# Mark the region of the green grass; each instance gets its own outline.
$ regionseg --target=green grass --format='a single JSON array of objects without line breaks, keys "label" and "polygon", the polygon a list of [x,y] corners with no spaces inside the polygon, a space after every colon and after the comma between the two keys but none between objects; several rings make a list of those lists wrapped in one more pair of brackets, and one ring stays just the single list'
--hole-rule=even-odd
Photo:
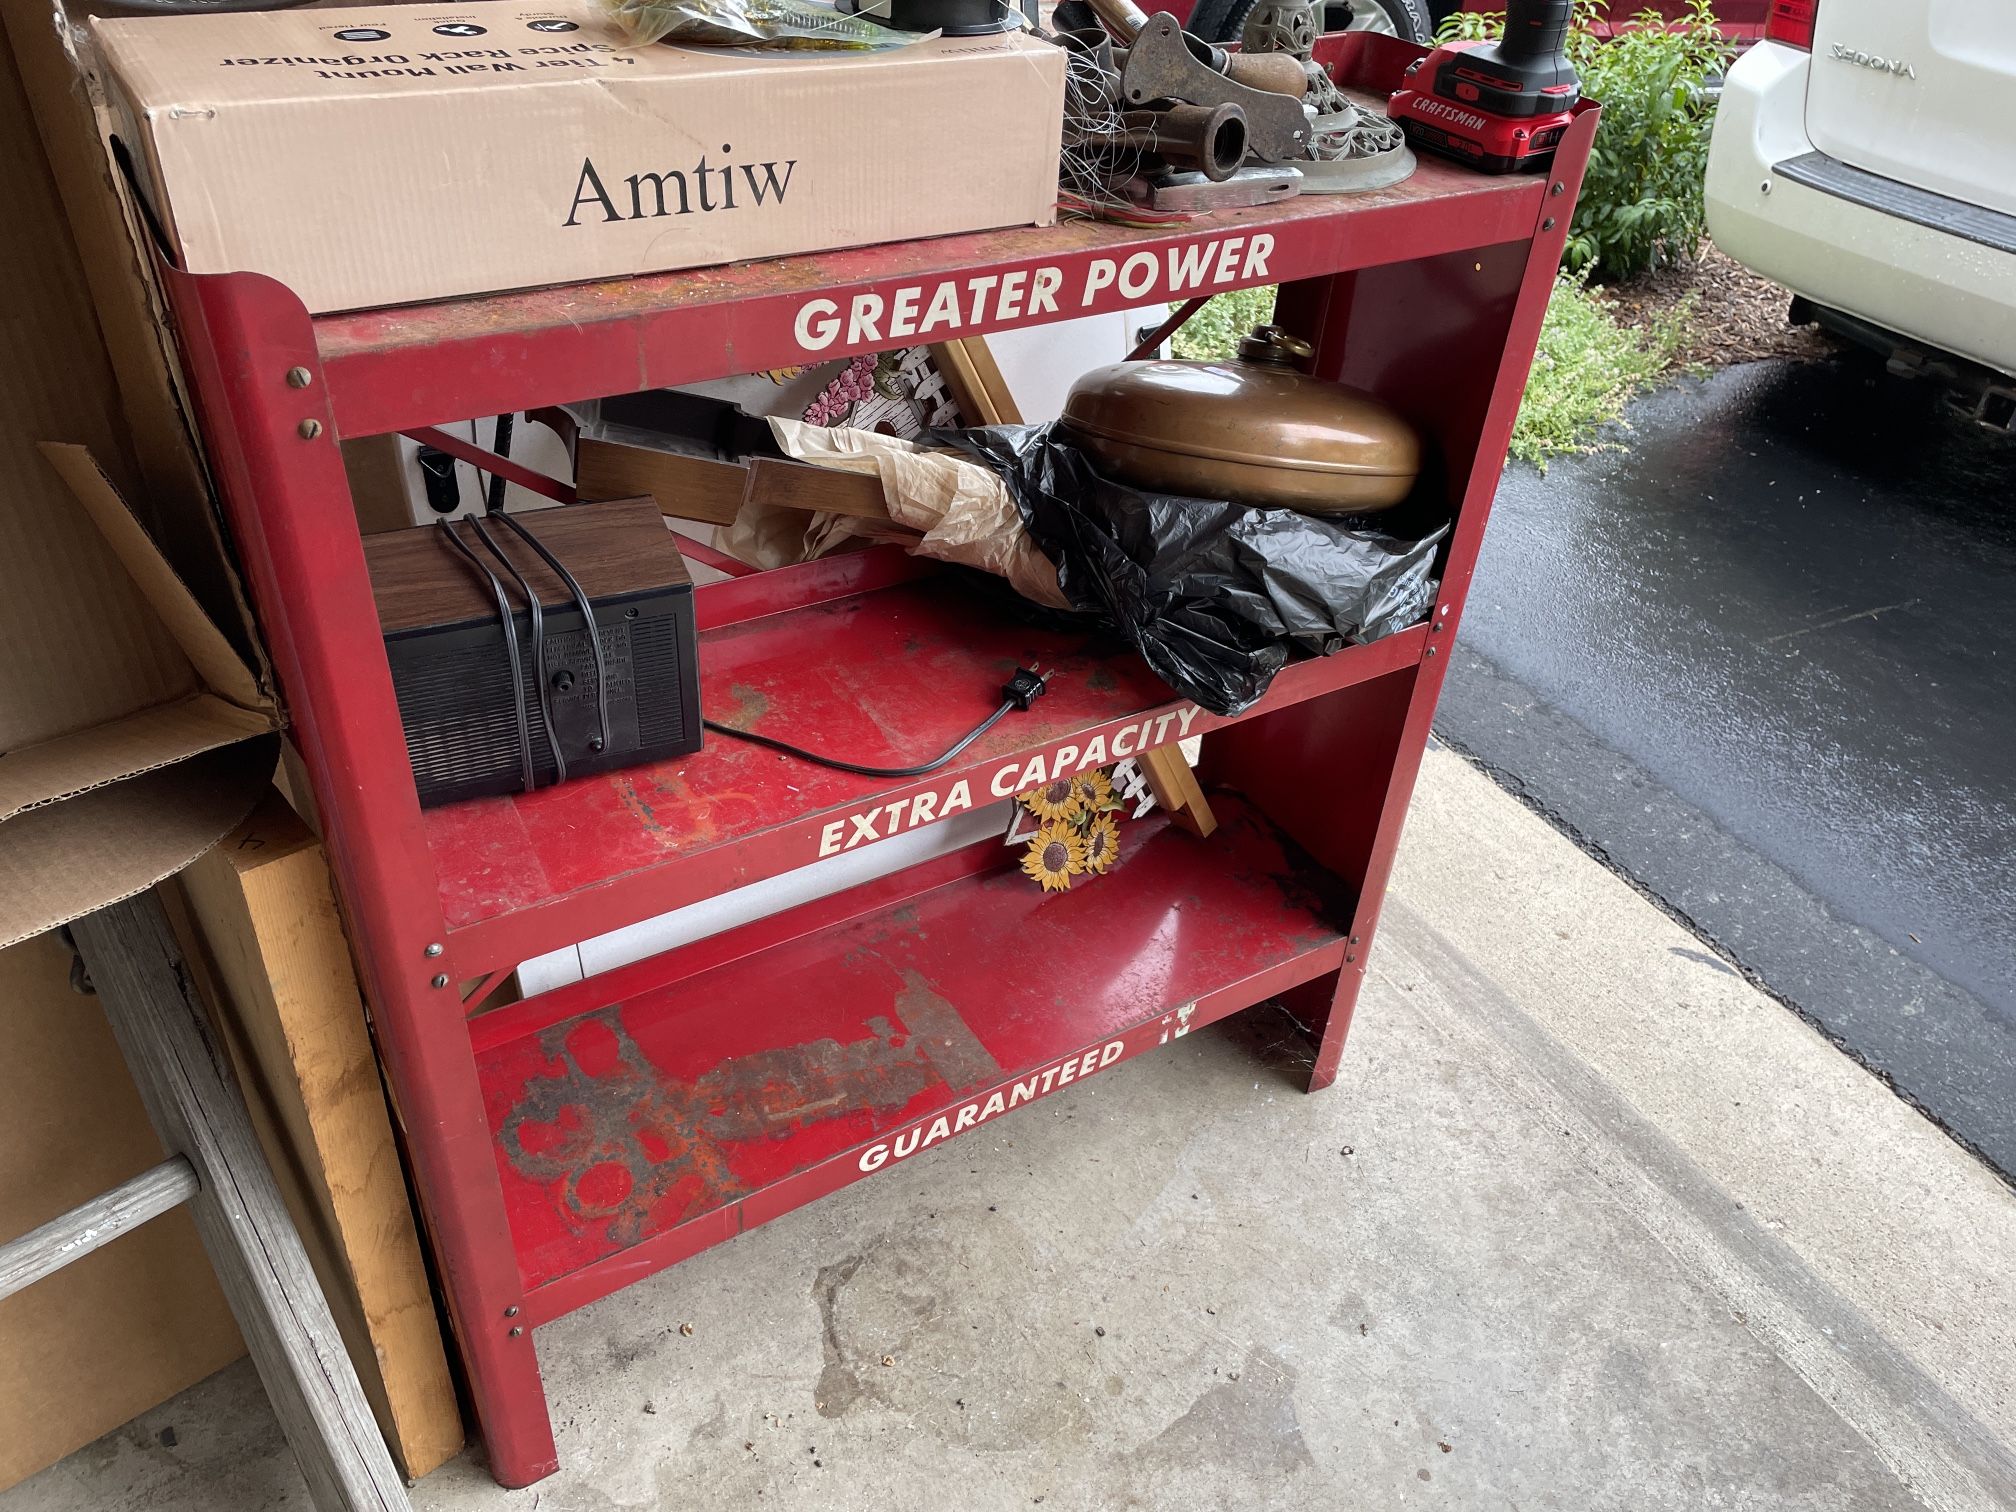
[{"label": "green grass", "polygon": [[[1549,457],[1621,447],[1618,441],[1603,436],[1606,428],[1620,421],[1627,401],[1655,385],[1672,367],[1691,313],[1683,309],[1641,330],[1619,324],[1603,296],[1574,275],[1562,275],[1553,291],[1510,447],[1511,455],[1545,470]],[[1274,289],[1258,288],[1216,296],[1170,340],[1173,355],[1190,361],[1231,358],[1241,335],[1272,318]]]},{"label": "green grass", "polygon": [[1510,455],[1544,470],[1551,456],[1621,448],[1620,443],[1602,436],[1605,428],[1620,421],[1627,401],[1650,388],[1673,367],[1677,350],[1684,340],[1689,311],[1682,308],[1639,330],[1618,323],[1607,300],[1574,275],[1562,275],[1554,287],[1510,445]]}]

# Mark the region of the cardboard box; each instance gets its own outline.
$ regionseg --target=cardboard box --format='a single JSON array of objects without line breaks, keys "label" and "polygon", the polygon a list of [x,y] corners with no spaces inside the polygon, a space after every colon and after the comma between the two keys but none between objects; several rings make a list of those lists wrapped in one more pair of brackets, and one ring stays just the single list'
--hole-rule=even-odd
[{"label": "cardboard box", "polygon": [[498,0],[450,9],[421,5],[94,20],[114,111],[156,213],[190,271],[261,271],[289,285],[315,313],[611,277],[1020,224],[1047,224],[1054,218],[1065,62],[1060,48],[1019,34],[927,41],[880,54],[761,53],[662,45],[632,48],[599,10],[585,3],[536,8]]},{"label": "cardboard box", "polygon": [[[0,947],[153,885],[185,864],[241,820],[268,783],[281,719],[260,667],[251,668],[189,591],[114,486],[113,476],[146,486],[153,470],[136,465],[117,384],[57,192],[11,59],[0,76],[0,173],[12,212],[0,221],[0,261],[10,279],[10,318],[0,334],[0,639],[9,652],[0,662]],[[72,142],[62,121],[45,121],[59,141]],[[79,169],[72,184],[83,198],[89,176]]]},{"label": "cardboard box", "polygon": [[[62,423],[37,427],[26,440],[63,439],[85,444],[138,514],[155,544],[217,625],[249,661],[261,657],[257,634],[222,540],[222,528],[180,394],[177,362],[159,318],[163,305],[128,187],[105,148],[110,128],[71,40],[82,32],[88,1],[0,0],[0,13],[17,67],[0,106],[0,171],[6,178],[10,218],[33,243],[5,260],[21,310],[35,301],[35,325],[63,331],[53,344],[21,327],[20,351],[8,344],[6,374]],[[36,267],[32,286],[23,277],[24,259]],[[48,471],[31,455],[31,472],[45,478]],[[10,493],[25,485],[9,477]]]},{"label": "cardboard box", "polygon": [[[8,941],[131,892],[180,865],[234,824],[265,785],[256,763],[276,717],[260,686],[212,635],[190,630],[193,657],[166,625],[153,593],[175,620],[192,608],[152,543],[177,533],[184,576],[209,582],[214,619],[244,633],[169,385],[95,128],[45,2],[5,0],[3,12],[51,147],[46,159],[13,57],[0,49],[0,181],[10,213],[0,220],[0,262],[8,276],[8,319],[0,325],[0,667],[0,936]],[[0,1303],[0,1491],[229,1363],[243,1347],[187,1212],[176,1211]],[[0,1239],[10,1239],[156,1164],[162,1156],[101,1011],[69,987],[70,952],[51,934],[0,950],[0,996],[9,1032],[0,1065]],[[99,464],[145,507],[154,538],[140,531],[98,472]],[[61,469],[82,482],[118,541],[108,539]],[[53,438],[89,448],[59,452],[60,468],[36,444]],[[206,667],[246,704],[211,693]]]},{"label": "cardboard box", "polygon": [[265,787],[277,758],[280,715],[271,697],[168,567],[84,447],[42,443],[40,487],[22,491],[0,515],[0,633],[14,652],[1,662],[0,696],[0,946],[6,946],[144,889],[181,869],[244,817]]}]

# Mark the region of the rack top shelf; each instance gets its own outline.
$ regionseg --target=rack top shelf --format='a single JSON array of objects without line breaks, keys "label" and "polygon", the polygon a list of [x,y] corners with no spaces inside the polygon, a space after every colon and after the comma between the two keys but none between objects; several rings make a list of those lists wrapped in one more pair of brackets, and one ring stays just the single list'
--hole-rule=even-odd
[{"label": "rack top shelf", "polygon": [[[940,277],[1081,254],[1120,254],[1239,231],[1268,231],[1277,237],[1277,255],[1291,256],[1320,240],[1344,252],[1331,238],[1352,229],[1394,230],[1420,212],[1432,209],[1456,236],[1451,245],[1484,245],[1527,234],[1542,187],[1539,178],[1483,175],[1424,157],[1411,177],[1390,188],[1349,195],[1303,195],[1274,206],[1209,214],[1181,224],[1150,228],[1083,220],[935,238],[405,306],[325,315],[315,322],[324,361],[336,362],[450,342],[528,335],[544,329],[685,313],[761,297],[807,295],[876,281]],[[1371,262],[1421,255],[1396,246]]]},{"label": "rack top shelf", "polygon": [[[1306,195],[1268,208],[1214,213],[1180,225],[1145,228],[1081,221],[955,236],[319,317],[313,326],[341,434],[349,437],[813,362],[857,352],[986,333],[1527,239],[1534,235],[1548,187],[1544,177],[1483,175],[1424,157],[1412,177],[1389,189],[1342,195]],[[958,316],[923,328],[933,296],[947,281],[958,283]],[[909,325],[890,315],[905,296],[913,302]],[[858,325],[850,318],[865,307],[876,314]],[[1051,291],[1047,302],[1030,296],[1039,285]]]}]

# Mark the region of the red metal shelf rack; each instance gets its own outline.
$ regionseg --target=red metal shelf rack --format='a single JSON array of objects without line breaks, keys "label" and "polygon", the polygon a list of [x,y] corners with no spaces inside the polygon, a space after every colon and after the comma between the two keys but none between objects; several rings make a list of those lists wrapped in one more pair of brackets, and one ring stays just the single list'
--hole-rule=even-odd
[{"label": "red metal shelf rack", "polygon": [[[1217,1016],[1277,999],[1316,1041],[1312,1090],[1334,1079],[1404,814],[1596,122],[1585,106],[1546,177],[1484,178],[1432,161],[1394,189],[1215,216],[1173,230],[1068,224],[317,319],[282,285],[256,275],[163,275],[207,448],[319,811],[493,1473],[508,1486],[539,1480],[558,1463],[531,1329],[618,1286]],[[702,708],[892,764],[937,748],[987,710],[1007,667],[1036,658],[1057,671],[1051,694],[930,779],[889,783],[825,772],[737,744],[515,798],[419,809],[337,440],[903,345],[842,330],[814,351],[800,344],[801,317],[949,279],[983,290],[1042,269],[1080,294],[1038,314],[979,299],[962,336],[1259,283],[1283,283],[1276,316],[1316,342],[1318,371],[1377,393],[1421,429],[1455,523],[1436,609],[1424,626],[1285,670],[1260,706],[1228,722],[1176,699],[1133,657],[1098,636],[1042,630],[888,548],[700,588]],[[488,987],[523,959],[941,817],[964,782],[976,806],[1063,751],[1125,753],[1208,731],[1201,773],[1225,822],[1208,841],[1144,820],[1116,872],[1063,895],[1038,895],[991,842],[507,1007],[479,1011]],[[1416,49],[1353,33],[1323,44],[1344,82],[1389,90]]]}]

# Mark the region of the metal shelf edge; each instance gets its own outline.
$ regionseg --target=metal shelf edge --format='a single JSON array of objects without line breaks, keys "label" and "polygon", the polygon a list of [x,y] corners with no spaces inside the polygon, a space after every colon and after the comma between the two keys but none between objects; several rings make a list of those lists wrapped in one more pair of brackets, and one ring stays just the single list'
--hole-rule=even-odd
[{"label": "metal shelf edge", "polygon": [[[1439,195],[1324,199],[1305,207],[1221,213],[1177,230],[1106,228],[1094,239],[1065,226],[999,231],[413,307],[321,316],[314,323],[339,433],[349,438],[656,387],[679,385],[954,337],[969,337],[1529,239],[1545,192],[1541,179],[1471,178]],[[880,317],[856,333],[851,314],[870,307],[889,313],[909,290],[913,321],[945,284],[961,287],[957,323],[898,331]],[[1054,290],[1050,308],[1007,313],[984,297],[1010,279],[1028,289],[1039,272]]]},{"label": "metal shelf edge", "polygon": [[[954,763],[923,779],[899,783],[844,804],[808,812],[767,831],[741,835],[700,851],[672,856],[652,867],[606,878],[599,884],[449,928],[448,939],[460,967],[507,965],[644,921],[819,860],[822,832],[851,814],[873,810],[997,770],[1043,758],[1104,733],[1110,743],[1116,733],[1196,706],[1174,698],[1167,703],[1077,730],[1035,746]],[[1430,635],[1425,624],[1284,669],[1266,696],[1245,713],[1227,718],[1199,710],[1185,733],[1194,736],[1236,724],[1420,664]],[[1177,723],[1170,723],[1161,745],[1176,737]]]}]

